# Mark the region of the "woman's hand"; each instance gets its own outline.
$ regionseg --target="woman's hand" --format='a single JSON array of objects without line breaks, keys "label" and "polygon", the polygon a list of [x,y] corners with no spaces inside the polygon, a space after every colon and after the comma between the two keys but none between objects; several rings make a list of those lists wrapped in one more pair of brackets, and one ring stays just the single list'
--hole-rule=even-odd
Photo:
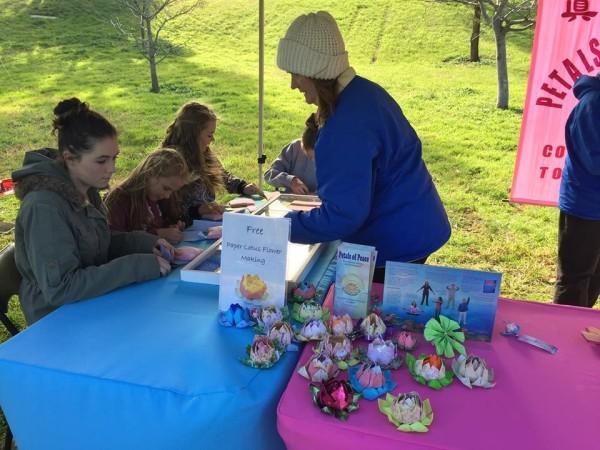
[{"label": "woman's hand", "polygon": [[290,187],[293,193],[302,195],[305,194],[309,194],[309,190],[302,180],[298,177],[294,177],[291,182]]},{"label": "woman's hand", "polygon": [[248,196],[257,195],[262,196],[260,197],[266,198],[265,194],[259,187],[252,183],[250,183],[245,186],[243,190],[243,194]]},{"label": "woman's hand", "polygon": [[158,236],[167,240],[169,243],[176,244],[183,240],[183,234],[181,230],[175,225],[167,228],[161,228],[156,230]]},{"label": "woman's hand", "polygon": [[158,262],[160,271],[160,275],[163,276],[167,275],[171,270],[171,264],[166,260],[160,256],[155,255],[156,258]]},{"label": "woman's hand", "polygon": [[198,213],[200,217],[205,219],[212,220],[222,220],[223,214],[225,211],[225,206],[219,204],[215,202],[211,202],[198,206]]}]

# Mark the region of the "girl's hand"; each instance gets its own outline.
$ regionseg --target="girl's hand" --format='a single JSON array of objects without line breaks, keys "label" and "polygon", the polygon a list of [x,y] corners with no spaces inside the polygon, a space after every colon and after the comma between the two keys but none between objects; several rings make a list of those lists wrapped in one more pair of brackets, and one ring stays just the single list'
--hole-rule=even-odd
[{"label": "girl's hand", "polygon": [[290,187],[293,193],[302,195],[305,194],[309,194],[309,190],[307,187],[300,178],[296,177],[294,177],[291,182]]},{"label": "girl's hand", "polygon": [[171,272],[171,264],[166,260],[160,256],[155,256],[159,264],[160,274],[162,276],[164,276]]},{"label": "girl's hand", "polygon": [[200,217],[210,220],[222,220],[222,217],[225,210],[225,206],[214,202],[198,206],[198,213]]},{"label": "girl's hand", "polygon": [[157,229],[156,231],[158,236],[167,240],[169,243],[176,244],[183,240],[183,234],[181,230],[175,225],[170,227],[166,228]]},{"label": "girl's hand", "polygon": [[266,198],[265,194],[259,187],[252,183],[250,183],[245,186],[243,190],[243,194],[248,196],[257,195],[262,196],[260,197]]},{"label": "girl's hand", "polygon": [[154,254],[159,257],[166,260],[167,262],[173,260],[175,251],[173,246],[163,238],[159,238],[156,242],[153,251]]}]

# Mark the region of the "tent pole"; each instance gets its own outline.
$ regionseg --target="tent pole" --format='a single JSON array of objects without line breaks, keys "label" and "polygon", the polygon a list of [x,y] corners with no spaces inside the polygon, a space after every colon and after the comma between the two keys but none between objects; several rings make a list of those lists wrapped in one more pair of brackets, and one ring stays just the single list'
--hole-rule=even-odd
[{"label": "tent pole", "polygon": [[258,186],[262,191],[263,183],[263,165],[266,159],[263,153],[264,146],[263,143],[263,132],[264,110],[264,0],[259,0],[259,94],[258,139]]}]

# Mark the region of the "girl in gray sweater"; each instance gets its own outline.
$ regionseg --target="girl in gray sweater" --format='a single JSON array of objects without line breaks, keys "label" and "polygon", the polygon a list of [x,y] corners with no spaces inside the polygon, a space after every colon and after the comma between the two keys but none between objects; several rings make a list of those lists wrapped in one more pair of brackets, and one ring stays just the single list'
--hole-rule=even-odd
[{"label": "girl in gray sweater", "polygon": [[306,121],[306,127],[301,138],[294,141],[288,144],[284,147],[279,155],[272,163],[271,167],[265,174],[265,181],[278,189],[287,193],[304,194],[315,194],[317,187],[314,154],[314,150],[318,129],[315,119],[315,115],[313,112]]}]

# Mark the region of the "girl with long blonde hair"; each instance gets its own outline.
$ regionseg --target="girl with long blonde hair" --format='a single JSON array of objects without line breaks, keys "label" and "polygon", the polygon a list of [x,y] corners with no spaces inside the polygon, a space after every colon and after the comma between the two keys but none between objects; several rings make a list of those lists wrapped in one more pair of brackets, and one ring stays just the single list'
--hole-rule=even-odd
[{"label": "girl with long blonde hair", "polygon": [[225,169],[210,147],[214,139],[217,123],[217,115],[208,107],[196,102],[189,102],[181,107],[171,125],[167,128],[165,137],[161,146],[175,149],[183,156],[190,170],[192,181],[181,190],[181,205],[186,222],[196,218],[203,218],[221,220],[225,207],[215,202],[218,193],[224,190],[242,195],[265,195],[262,191],[255,185],[233,175]]},{"label": "girl with long blonde hair", "polygon": [[182,232],[184,225],[177,195],[177,191],[185,185],[188,179],[188,171],[186,163],[182,156],[175,150],[163,148],[150,153],[130,174],[123,182],[109,192],[105,199],[110,227],[116,231],[125,231],[142,230],[159,236],[173,243],[179,243],[183,237]]}]

